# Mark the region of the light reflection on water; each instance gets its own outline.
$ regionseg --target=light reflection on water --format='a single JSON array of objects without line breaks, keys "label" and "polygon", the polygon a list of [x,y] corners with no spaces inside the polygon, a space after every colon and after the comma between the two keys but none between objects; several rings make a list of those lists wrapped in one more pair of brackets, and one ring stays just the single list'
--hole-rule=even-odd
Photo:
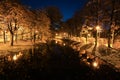
[{"label": "light reflection on water", "polygon": [[[47,51],[48,49],[51,50],[52,48],[47,46],[47,50],[46,48],[44,49],[43,47],[39,48],[38,45],[35,49],[34,47],[34,45],[32,49],[23,51],[17,52],[11,55],[8,55],[7,58],[8,62],[4,64],[3,68],[5,69],[4,72],[6,69],[6,74],[7,72],[8,71],[13,71],[16,76],[16,70],[20,72],[17,72],[19,77],[21,74],[22,76],[23,77],[21,80],[24,80],[26,79],[23,79],[23,78],[28,77],[33,77],[33,75],[36,77],[41,78],[35,75],[40,75],[35,72],[42,73],[44,73],[46,77],[46,75],[45,72],[50,74],[54,74],[53,73],[57,75],[56,72],[60,74],[58,75],[64,75],[62,76],[61,77],[61,78],[66,75],[66,76],[73,77],[70,75],[74,74],[73,75],[75,74],[75,77],[79,77],[78,78],[82,77],[81,80],[83,79],[86,80],[88,79],[82,78],[87,75],[92,75],[87,77],[93,77],[95,76],[90,74],[94,74],[94,72],[91,68],[90,70],[89,68],[94,66],[86,67],[86,65],[82,64],[80,64],[80,66],[78,61],[80,61],[78,57],[79,56],[75,54],[77,53],[72,53],[72,50],[67,48],[68,47],[63,47],[67,49],[61,49],[61,47],[59,46],[53,48],[54,49],[58,48],[61,52],[62,53],[57,54],[53,51]],[[89,64],[93,64],[94,60],[85,60],[86,62],[90,61],[91,63]],[[99,63],[94,63],[95,68],[97,66],[98,66]],[[11,77],[12,72],[7,76],[9,76]],[[97,72],[97,70],[100,71],[99,69],[95,69]],[[102,71],[104,72],[105,71],[101,69],[101,71]],[[68,72],[65,70],[69,70],[69,72]],[[64,72],[68,73],[66,74],[64,74]],[[27,78],[26,80],[28,80],[30,80]],[[89,59],[89,57],[86,58]],[[57,79],[58,78],[54,79],[57,80]],[[11,66],[13,67],[8,67]],[[76,78],[72,79],[73,80]],[[15,69],[14,67],[15,65]],[[97,73],[96,71],[95,73]],[[41,53],[42,52],[44,53]],[[35,73],[37,74],[34,74]]]},{"label": "light reflection on water", "polygon": [[13,58],[14,62],[15,61],[21,57],[22,57],[23,54],[20,52],[19,53],[14,55]]}]

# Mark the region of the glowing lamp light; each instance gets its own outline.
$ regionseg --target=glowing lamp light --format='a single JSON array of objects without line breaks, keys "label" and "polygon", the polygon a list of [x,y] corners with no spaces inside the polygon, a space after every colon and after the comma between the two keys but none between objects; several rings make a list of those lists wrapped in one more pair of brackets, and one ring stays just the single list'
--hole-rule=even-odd
[{"label": "glowing lamp light", "polygon": [[13,57],[14,62],[15,61],[17,60],[17,56],[15,54]]},{"label": "glowing lamp light", "polygon": [[55,35],[57,36],[59,34],[56,33]]},{"label": "glowing lamp light", "polygon": [[38,33],[37,29],[35,32]]},{"label": "glowing lamp light", "polygon": [[92,36],[90,35],[92,34],[88,34],[88,37]]},{"label": "glowing lamp light", "polygon": [[63,34],[66,35],[66,33]]},{"label": "glowing lamp light", "polygon": [[112,46],[114,45],[110,44],[111,47],[114,47]]},{"label": "glowing lamp light", "polygon": [[98,62],[94,61],[96,62],[93,62],[93,67],[97,68],[98,66]]},{"label": "glowing lamp light", "polygon": [[67,45],[65,44],[64,42],[63,46]]},{"label": "glowing lamp light", "polygon": [[100,26],[96,26],[96,30],[100,30]]},{"label": "glowing lamp light", "polygon": [[55,43],[58,43],[58,41],[55,41]]},{"label": "glowing lamp light", "polygon": [[15,61],[23,55],[20,51],[16,56],[16,53],[13,57],[14,62]]}]

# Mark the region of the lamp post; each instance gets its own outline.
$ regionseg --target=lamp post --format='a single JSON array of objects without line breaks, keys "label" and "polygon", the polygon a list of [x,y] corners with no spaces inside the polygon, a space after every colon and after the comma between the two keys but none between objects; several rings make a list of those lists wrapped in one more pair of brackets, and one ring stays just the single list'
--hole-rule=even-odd
[{"label": "lamp post", "polygon": [[97,27],[96,25],[96,35],[95,42],[95,46],[97,46],[98,40],[98,33],[100,29],[100,28],[99,24]]},{"label": "lamp post", "polygon": [[100,30],[100,26],[98,25],[97,27],[96,25],[97,37],[100,37],[100,33],[99,35]]}]

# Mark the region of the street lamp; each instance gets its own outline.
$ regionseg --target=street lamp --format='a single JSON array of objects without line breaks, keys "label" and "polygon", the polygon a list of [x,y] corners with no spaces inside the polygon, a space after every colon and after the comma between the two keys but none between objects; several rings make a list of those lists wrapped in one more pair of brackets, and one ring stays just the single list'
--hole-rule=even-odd
[{"label": "street lamp", "polygon": [[100,37],[100,32],[99,34],[100,30],[100,26],[98,26],[100,25],[96,26],[96,32],[97,38]]},{"label": "street lamp", "polygon": [[97,32],[99,29],[100,31],[100,26],[98,24],[96,27]]},{"label": "street lamp", "polygon": [[97,47],[98,39],[98,33],[100,30],[100,26],[98,24],[96,27],[96,33],[95,44],[96,48]]}]

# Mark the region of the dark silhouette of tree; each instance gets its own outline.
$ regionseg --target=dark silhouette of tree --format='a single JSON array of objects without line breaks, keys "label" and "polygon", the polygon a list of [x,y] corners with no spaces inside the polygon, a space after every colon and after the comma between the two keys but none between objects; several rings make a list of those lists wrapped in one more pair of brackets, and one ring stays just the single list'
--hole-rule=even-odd
[{"label": "dark silhouette of tree", "polygon": [[55,31],[59,28],[60,28],[60,24],[62,20],[62,16],[63,17],[59,9],[59,8],[52,6],[48,7],[46,9],[47,14],[51,21],[51,25],[50,29],[54,32]]}]

